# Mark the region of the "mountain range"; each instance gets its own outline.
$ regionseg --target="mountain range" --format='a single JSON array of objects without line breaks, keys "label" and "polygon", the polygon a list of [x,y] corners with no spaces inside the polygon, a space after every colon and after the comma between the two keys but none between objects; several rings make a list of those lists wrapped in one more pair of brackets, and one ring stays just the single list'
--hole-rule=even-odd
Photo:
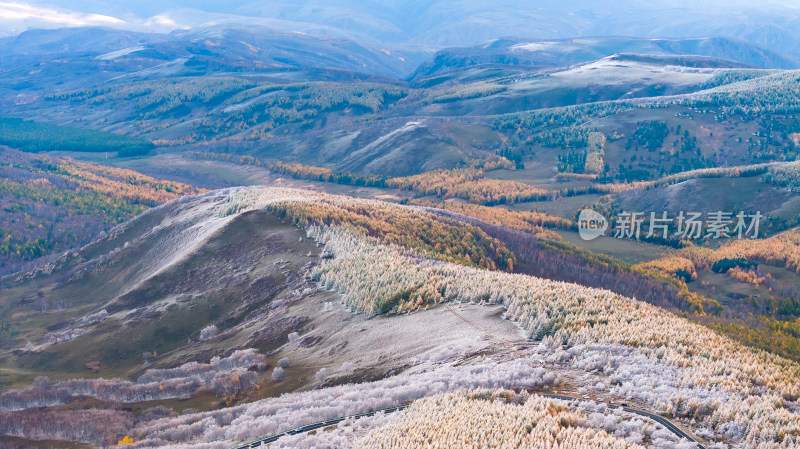
[{"label": "mountain range", "polygon": [[159,32],[224,24],[251,24],[286,30],[347,37],[368,43],[403,47],[407,50],[430,51],[454,46],[462,47],[503,36],[523,36],[547,40],[593,36],[635,36],[653,38],[672,38],[716,36],[749,41],[795,57],[800,56],[800,10],[795,2],[784,0],[757,2],[708,0],[689,3],[666,0],[648,1],[615,0],[600,3],[588,0],[573,1],[558,5],[543,1],[520,2],[505,0],[489,2],[485,0],[416,0],[412,1],[376,0],[365,2],[354,0],[291,0],[260,2],[241,0],[225,2],[171,0],[135,2],[83,0],[67,2],[11,2],[0,4],[0,22],[6,34],[15,34],[31,28],[50,28],[68,26],[111,26],[116,28]]},{"label": "mountain range", "polygon": [[[699,66],[790,68],[799,65],[795,59],[747,42],[726,38],[657,39],[625,38],[588,38],[547,41],[532,39],[496,39],[468,47],[444,49],[435,53],[414,51],[393,51],[383,47],[342,37],[326,37],[257,26],[219,26],[167,33],[147,33],[96,27],[82,27],[27,31],[15,36],[0,38],[0,102],[23,102],[44,92],[65,91],[111,83],[185,76],[231,75],[281,83],[301,81],[359,81],[401,84],[407,81],[418,82],[440,72],[494,65],[521,68],[527,71],[561,67],[588,62],[619,53],[664,56],[693,55],[719,59],[727,62],[703,62]],[[672,61],[676,65],[688,65],[685,61]]]}]

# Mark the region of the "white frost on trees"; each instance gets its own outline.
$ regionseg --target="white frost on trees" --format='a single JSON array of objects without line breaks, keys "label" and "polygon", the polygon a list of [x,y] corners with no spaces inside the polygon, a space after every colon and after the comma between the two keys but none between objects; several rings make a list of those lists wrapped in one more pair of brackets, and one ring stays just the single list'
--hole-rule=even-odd
[{"label": "white frost on trees", "polygon": [[52,384],[44,377],[37,377],[32,388],[7,392],[0,395],[0,412],[66,404],[76,397],[86,396],[121,403],[130,403],[177,398],[189,398],[196,391],[204,387],[210,388],[218,394],[228,394],[247,388],[257,380],[257,374],[247,369],[252,366],[264,363],[264,357],[254,349],[234,351],[231,355],[225,358],[216,357],[208,364],[192,362],[170,369],[149,369],[134,382],[125,381],[117,379],[73,379]]},{"label": "white frost on trees", "polygon": [[[426,258],[424,253],[358,234],[345,226],[317,226],[300,223],[307,227],[307,234],[323,246],[323,252],[334,256],[323,260],[311,272],[311,277],[323,287],[340,293],[346,306],[355,312],[373,314],[395,311],[400,312],[447,301],[463,301],[482,304],[500,304],[506,308],[505,317],[516,322],[534,339],[548,337],[571,346],[599,343],[625,345],[654,360],[668,372],[678,367],[673,388],[687,393],[683,403],[704,404],[696,419],[700,426],[709,427],[748,448],[797,447],[794,435],[800,434],[800,416],[782,405],[796,402],[800,394],[800,365],[781,357],[744,346],[707,328],[650,305],[603,290],[520,275],[471,268]],[[291,189],[254,189],[236,191],[223,215],[245,210],[292,206],[320,202],[335,206],[349,204],[368,210],[398,208],[398,213],[409,213],[405,206]],[[728,396],[728,402],[715,402],[704,399],[706,392]],[[620,388],[635,389],[636,379],[621,380]],[[666,391],[655,394],[664,405],[671,404],[677,399],[661,398]],[[424,218],[426,212],[414,211]]]},{"label": "white frost on trees", "polygon": [[[523,447],[574,449],[604,448],[609,449],[644,449],[644,446],[628,441],[625,434],[615,434],[617,426],[634,417],[599,413],[588,414],[576,408],[575,404],[534,395],[503,390],[490,391],[484,390],[444,394],[416,401],[407,410],[384,426],[374,431],[356,445],[356,449],[403,449],[411,447],[420,447],[420,442],[426,442],[425,447],[454,448],[477,448],[510,449]],[[640,434],[643,426],[635,433]],[[673,435],[672,444],[676,442]]]},{"label": "white frost on trees", "polygon": [[305,392],[288,394],[251,403],[216,411],[191,414],[143,423],[134,429],[138,441],[137,448],[171,446],[178,448],[187,448],[195,444],[222,442],[231,446],[243,441],[247,441],[310,423],[405,403],[430,395],[473,388],[498,388],[511,385],[521,388],[542,388],[547,370],[533,367],[521,360],[500,362],[485,360],[474,364],[454,366],[450,365],[439,367],[430,371],[405,373],[378,381],[359,384],[342,385]]},{"label": "white frost on trees", "polygon": [[216,325],[212,324],[204,328],[200,331],[199,337],[201,341],[208,340],[217,336],[219,331]]}]

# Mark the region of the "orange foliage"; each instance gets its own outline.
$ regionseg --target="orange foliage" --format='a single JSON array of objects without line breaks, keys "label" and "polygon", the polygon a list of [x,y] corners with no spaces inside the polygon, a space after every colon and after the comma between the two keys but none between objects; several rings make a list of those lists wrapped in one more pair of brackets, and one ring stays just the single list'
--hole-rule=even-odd
[{"label": "orange foliage", "polygon": [[334,173],[331,169],[294,163],[285,163],[280,161],[270,166],[270,170],[275,172],[305,179],[310,179],[322,181],[327,181],[332,178]]},{"label": "orange foliage", "polygon": [[698,267],[709,267],[719,260],[742,258],[753,261],[787,268],[800,274],[800,233],[794,230],[790,230],[766,239],[744,239],[732,240],[716,250],[697,247],[688,247],[681,250],[681,255],[691,259]]},{"label": "orange foliage", "polygon": [[99,361],[92,361],[85,364],[86,368],[94,372],[98,372],[100,370],[101,366]]},{"label": "orange foliage", "polygon": [[572,229],[573,223],[569,220],[534,211],[512,211],[498,207],[491,207],[459,202],[433,202],[417,200],[413,200],[409,203],[423,206],[437,208],[476,218],[491,224],[527,232],[554,240],[561,240],[560,236],[554,232],[543,228]]},{"label": "orange foliage", "polygon": [[58,164],[58,169],[69,179],[79,184],[81,187],[138,203],[153,206],[175,199],[181,196],[197,193],[203,190],[178,182],[158,180],[131,170],[75,161],[70,158],[66,158]]},{"label": "orange foliage", "polygon": [[754,270],[744,270],[739,267],[735,267],[728,270],[728,274],[730,277],[739,281],[749,283],[753,285],[757,288],[762,285],[772,280],[771,276],[768,272],[765,276],[761,276]]},{"label": "orange foliage", "polygon": [[639,263],[635,267],[650,271],[654,271],[664,275],[676,277],[681,272],[689,274],[693,280],[697,278],[696,269],[694,263],[688,258],[677,256],[667,256],[662,258],[653,260],[648,262]]},{"label": "orange foliage", "polygon": [[412,191],[419,195],[435,195],[441,198],[459,198],[464,199],[472,203],[490,205],[542,200],[552,197],[554,192],[538,188],[518,181],[487,179],[483,169],[470,167],[447,170],[438,170],[406,177],[392,178],[386,181],[387,186]]},{"label": "orange foliage", "polygon": [[494,269],[510,270],[516,260],[515,256],[502,242],[489,236],[479,228],[470,225],[451,223],[447,220],[434,220],[428,214],[386,203],[363,201],[340,201],[336,197],[312,202],[280,203],[270,207],[277,216],[305,225],[336,224],[348,226],[370,236],[380,238],[384,242],[421,250],[434,258],[465,265]]}]

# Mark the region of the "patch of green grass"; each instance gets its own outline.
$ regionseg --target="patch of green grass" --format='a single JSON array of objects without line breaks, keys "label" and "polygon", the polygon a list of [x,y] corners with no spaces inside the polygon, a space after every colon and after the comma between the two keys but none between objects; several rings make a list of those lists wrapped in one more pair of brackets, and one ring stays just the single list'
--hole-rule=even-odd
[{"label": "patch of green grass", "polygon": [[669,247],[626,239],[620,239],[612,237],[600,237],[590,241],[583,240],[576,231],[557,230],[556,232],[566,241],[575,245],[589,250],[595,253],[607,255],[631,264],[646,262],[663,257],[671,251]]},{"label": "patch of green grass", "polygon": [[722,273],[716,273],[704,270],[699,272],[697,280],[688,284],[691,290],[708,297],[717,299],[725,303],[729,303],[742,300],[750,296],[757,296],[764,293],[764,291],[760,291],[750,284],[731,278],[728,274]]},{"label": "patch of green grass", "polygon": [[0,439],[0,445],[5,449],[95,449],[93,445],[87,444],[56,440],[31,440],[23,438],[10,436],[2,436]]},{"label": "patch of green grass", "polygon": [[182,414],[186,409],[192,409],[201,412],[215,410],[220,408],[221,402],[220,398],[208,391],[202,391],[188,399],[167,399],[163,400],[142,402],[124,405],[124,409],[130,411],[136,416],[140,416],[148,409],[158,406],[162,406]]}]

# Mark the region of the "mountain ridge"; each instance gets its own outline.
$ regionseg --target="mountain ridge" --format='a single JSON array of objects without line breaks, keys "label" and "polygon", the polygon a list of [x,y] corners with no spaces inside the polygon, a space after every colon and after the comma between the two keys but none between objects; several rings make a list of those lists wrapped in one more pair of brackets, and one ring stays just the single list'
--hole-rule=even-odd
[{"label": "mountain ridge", "polygon": [[597,37],[550,40],[536,40],[521,38],[502,38],[479,43],[472,46],[452,48],[441,50],[420,65],[409,79],[413,80],[459,68],[498,65],[529,67],[535,69],[543,69],[568,66],[592,61],[617,54],[636,54],[648,56],[700,56],[729,61],[750,66],[788,69],[798,67],[796,60],[751,43],[725,38],[654,39],[611,37]]}]

